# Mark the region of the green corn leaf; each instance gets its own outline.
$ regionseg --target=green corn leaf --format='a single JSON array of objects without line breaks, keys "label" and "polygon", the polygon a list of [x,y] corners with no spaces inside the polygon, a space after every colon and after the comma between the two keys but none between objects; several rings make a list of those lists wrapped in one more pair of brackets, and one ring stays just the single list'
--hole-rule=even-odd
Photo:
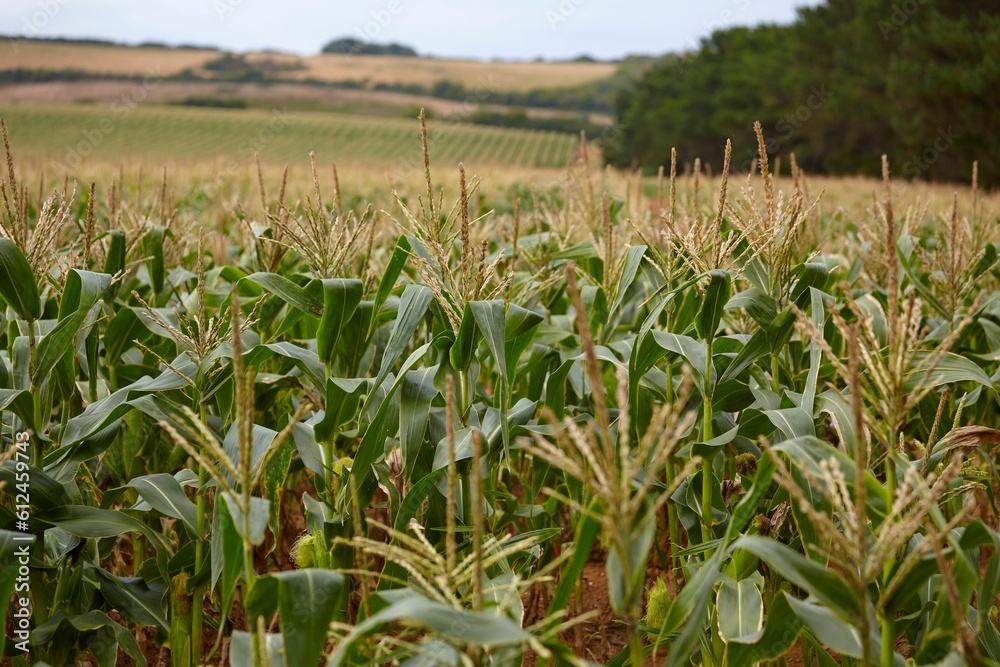
[{"label": "green corn leaf", "polygon": [[401,235],[398,239],[390,259],[379,281],[373,305],[373,311],[374,315],[370,323],[367,337],[370,337],[377,321],[377,316],[382,307],[386,302],[394,287],[410,255],[412,249],[410,243],[405,235]]},{"label": "green corn leaf", "polygon": [[114,276],[125,270],[126,264],[126,260],[127,242],[125,233],[122,230],[114,229],[108,232],[108,245],[105,257],[105,261],[102,272]]},{"label": "green corn leaf", "polygon": [[[114,654],[109,655],[111,661],[105,664],[114,665],[117,657],[116,653],[118,647],[138,665],[143,666],[147,665],[145,658],[131,633],[121,625],[115,622],[106,614],[97,610],[92,610],[79,615],[67,617],[68,623],[81,632],[89,632],[103,629],[107,630],[115,642],[114,649]],[[92,647],[99,642],[91,642]]]},{"label": "green corn leaf", "polygon": [[146,263],[151,285],[155,293],[159,294],[163,291],[165,279],[164,248],[164,241],[167,231],[162,226],[149,226],[142,242],[142,251],[144,256],[148,258]]},{"label": "green corn leaf", "polygon": [[[234,631],[231,638],[230,649],[230,664],[250,666],[254,664],[251,633],[241,631]],[[263,637],[269,667],[282,667],[286,666],[284,641],[282,634],[268,633]],[[286,663],[292,665],[297,663]]]},{"label": "green corn leaf", "polygon": [[751,287],[732,296],[725,306],[726,310],[744,309],[761,328],[766,329],[777,315],[778,305],[774,298],[765,292],[755,287]]},{"label": "green corn leaf", "polygon": [[51,509],[34,517],[39,521],[59,527],[71,534],[86,538],[95,538],[114,537],[126,532],[138,532],[144,535],[155,548],[169,552],[170,546],[163,537],[140,521],[119,511],[107,510],[85,505],[69,505]]},{"label": "green corn leaf", "polygon": [[76,347],[76,338],[95,305],[106,295],[112,279],[110,275],[74,269],[69,272],[59,309],[59,320],[56,326],[39,341],[33,373],[39,383],[42,378],[46,378],[61,359],[72,354]]},{"label": "green corn leaf", "polygon": [[743,536],[735,541],[729,548],[730,552],[736,549],[744,549],[756,555],[793,584],[807,591],[843,619],[855,619],[862,612],[863,606],[842,578],[822,564],[811,560],[787,546],[774,540],[755,536]]},{"label": "green corn leaf", "polygon": [[[380,387],[406,349],[412,342],[413,336],[418,326],[424,317],[433,299],[433,294],[429,288],[418,285],[408,285],[401,296],[396,322],[386,346],[378,373],[373,384],[374,389]],[[362,415],[366,412],[376,392],[371,392],[367,398],[361,410]]]},{"label": "green corn leaf", "polygon": [[349,664],[347,660],[354,643],[368,634],[388,624],[397,623],[428,628],[444,639],[493,648],[501,648],[505,646],[521,646],[532,636],[509,619],[491,612],[478,612],[462,610],[428,599],[414,593],[402,598],[357,624],[331,655],[327,663],[327,667],[339,667]]},{"label": "green corn leaf", "polygon": [[261,616],[268,620],[277,611],[280,619],[286,662],[291,665],[317,665],[325,645],[329,626],[339,606],[339,592],[344,585],[344,575],[328,570],[311,568],[267,574],[257,579],[245,604],[251,619]]},{"label": "green corn leaf", "polygon": [[[814,602],[802,601],[789,596],[788,601],[792,609],[813,634],[825,646],[843,655],[858,658],[862,658],[862,646],[860,633],[856,625],[839,616],[830,609]],[[874,645],[878,645],[878,638],[873,635],[872,639]]]},{"label": "green corn leaf", "polygon": [[0,237],[0,296],[23,320],[32,321],[39,319],[42,315],[39,291],[34,274],[26,258],[16,244],[8,238]]},{"label": "green corn leaf", "polygon": [[331,363],[345,328],[361,301],[363,293],[363,283],[356,279],[326,279],[320,281],[323,295],[323,314],[316,337],[318,355],[320,360],[326,363]]},{"label": "green corn leaf", "polygon": [[914,363],[907,377],[904,390],[908,392],[914,391],[917,387],[932,388],[944,385],[965,382],[973,382],[992,389],[993,385],[989,377],[983,369],[970,359],[951,352],[943,354],[925,351],[916,352]]},{"label": "green corn leaf", "polygon": [[197,509],[195,505],[184,493],[182,488],[174,476],[162,473],[143,476],[133,479],[126,485],[137,490],[140,497],[154,509],[163,514],[181,520],[192,535],[197,535]]},{"label": "green corn leaf", "polygon": [[324,301],[311,295],[308,290],[279,274],[259,272],[250,275],[242,280],[253,283],[279,298],[302,312],[318,318],[322,318],[324,311]]},{"label": "green corn leaf", "polygon": [[731,296],[731,278],[727,271],[713,270],[708,273],[709,283],[706,289],[699,315],[695,321],[697,331],[701,340],[708,340],[714,337],[715,333],[718,328],[727,303]]},{"label": "green corn leaf", "polygon": [[87,569],[95,575],[100,583],[100,593],[110,606],[116,609],[140,625],[155,626],[165,632],[170,628],[164,609],[166,589],[161,583],[151,584],[140,577],[120,577],[113,575],[98,567],[87,566]]},{"label": "green corn leaf", "polygon": [[[407,374],[433,345],[433,341],[416,349],[403,364],[399,375],[386,392],[365,432],[354,459],[354,464],[349,475],[357,478],[358,501],[364,506],[370,501],[376,487],[376,480],[371,467],[384,452],[384,429],[386,416],[393,395]],[[372,400],[377,391],[371,391],[365,405]]]},{"label": "green corn leaf", "polygon": [[716,601],[720,636],[725,643],[752,644],[758,641],[763,634],[764,610],[760,589],[764,582],[763,577],[755,572],[750,577],[737,581],[723,573],[721,580],[721,585],[717,593]]},{"label": "green corn leaf", "polygon": [[420,447],[423,442],[430,414],[431,402],[439,394],[433,382],[440,367],[437,365],[410,371],[406,374],[400,396],[399,425],[399,438],[403,462],[404,478],[409,479],[417,462]]},{"label": "green corn leaf", "polygon": [[622,271],[614,291],[614,298],[609,309],[609,320],[615,321],[624,302],[626,295],[636,278],[647,249],[645,245],[629,246],[626,253]]},{"label": "green corn leaf", "polygon": [[755,665],[763,661],[776,660],[789,652],[792,648],[802,628],[802,622],[790,605],[788,593],[782,593],[775,597],[767,611],[765,624],[758,640],[751,644],[732,643],[727,648],[727,661],[734,665]]},{"label": "green corn leaf", "polygon": [[211,582],[213,588],[221,581],[220,596],[224,613],[228,614],[234,598],[236,586],[243,568],[243,542],[238,531],[225,494],[219,494],[214,509],[211,536]]}]

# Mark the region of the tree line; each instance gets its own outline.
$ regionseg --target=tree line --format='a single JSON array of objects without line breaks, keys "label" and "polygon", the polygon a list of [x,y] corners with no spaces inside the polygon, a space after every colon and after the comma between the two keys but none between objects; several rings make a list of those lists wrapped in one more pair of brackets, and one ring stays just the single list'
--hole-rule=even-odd
[{"label": "tree line", "polygon": [[618,133],[604,145],[606,161],[619,167],[640,166],[651,171],[669,162],[672,146],[685,163],[697,157],[720,165],[723,142],[730,137],[734,144],[733,169],[748,170],[757,151],[751,125],[758,119],[764,126],[768,152],[774,156],[795,153],[799,165],[816,174],[877,174],[882,153],[888,154],[895,174],[910,179],[969,181],[973,161],[978,160],[980,182],[997,183],[1000,178],[1000,14],[997,0],[894,0],[829,0],[818,6],[800,9],[793,24],[722,29],[701,41],[699,48],[689,53],[669,55],[617,98]]}]

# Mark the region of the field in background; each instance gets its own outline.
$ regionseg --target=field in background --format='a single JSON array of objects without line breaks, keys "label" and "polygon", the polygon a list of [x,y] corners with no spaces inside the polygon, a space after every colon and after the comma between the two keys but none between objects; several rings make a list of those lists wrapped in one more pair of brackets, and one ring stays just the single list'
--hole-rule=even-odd
[{"label": "field in background", "polygon": [[[144,102],[150,104],[171,104],[192,106],[191,99],[211,100],[217,105],[230,101],[251,108],[281,108],[296,111],[323,111],[398,118],[412,115],[415,108],[423,108],[436,119],[464,119],[473,107],[464,100],[448,100],[430,96],[389,91],[305,85],[297,83],[244,83],[188,81],[163,81],[147,88]],[[85,81],[58,81],[10,84],[2,88],[3,104],[110,104],[136,90],[136,82],[127,80],[89,80]],[[577,114],[561,110],[542,108],[527,108],[524,113],[530,118],[564,118]],[[612,119],[608,114],[589,113],[590,121],[610,126]],[[484,103],[475,105],[474,109],[492,112],[504,112],[508,107]]]},{"label": "field in background", "polygon": [[[308,57],[270,53],[256,53],[249,56],[250,61],[267,60],[299,68],[278,74],[289,79],[315,79],[327,82],[356,82],[430,85],[446,79],[473,89],[487,85],[495,90],[520,91],[549,87],[566,88],[612,76],[618,67],[613,63],[569,62],[492,62],[448,59],[353,55],[320,55]],[[197,71],[221,55],[219,51],[83,45],[17,41],[11,47],[0,50],[0,70],[15,69],[74,70],[97,74],[146,75],[152,71],[162,76],[174,75],[186,69]]]},{"label": "field in background", "polygon": [[[73,168],[89,160],[199,161],[232,158],[248,162],[258,153],[268,162],[301,161],[311,150],[325,158],[379,166],[386,172],[404,172],[422,163],[420,141],[415,120],[364,117],[325,113],[180,108],[137,106],[132,110],[122,105],[114,111],[105,106],[0,105],[0,115],[7,120],[11,137],[21,154],[46,158]],[[442,163],[466,162],[470,167],[493,165],[532,168],[563,168],[572,160],[579,142],[570,134],[516,130],[431,122],[431,150]]]}]

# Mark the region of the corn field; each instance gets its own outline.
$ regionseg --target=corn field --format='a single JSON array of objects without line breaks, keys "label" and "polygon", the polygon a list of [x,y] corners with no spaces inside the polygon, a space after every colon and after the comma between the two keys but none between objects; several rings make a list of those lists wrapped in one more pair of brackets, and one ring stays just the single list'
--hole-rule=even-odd
[{"label": "corn field", "polygon": [[[0,594],[8,600],[0,649],[10,665],[485,666],[1000,665],[1000,527],[996,502],[1000,372],[999,237],[995,200],[972,183],[940,210],[897,204],[888,161],[863,213],[856,216],[825,201],[791,159],[790,176],[777,180],[758,124],[759,158],[751,175],[729,174],[730,148],[720,146],[721,171],[667,164],[654,185],[637,177],[617,196],[581,150],[559,189],[529,192],[504,210],[483,210],[478,181],[461,166],[435,163],[424,124],[422,185],[373,202],[341,191],[339,173],[313,161],[311,182],[291,182],[258,161],[253,183],[211,217],[189,204],[172,178],[48,184],[21,171],[6,129],[0,240],[0,422],[5,452],[0,473]],[[528,148],[498,144],[493,159],[511,161]]]}]

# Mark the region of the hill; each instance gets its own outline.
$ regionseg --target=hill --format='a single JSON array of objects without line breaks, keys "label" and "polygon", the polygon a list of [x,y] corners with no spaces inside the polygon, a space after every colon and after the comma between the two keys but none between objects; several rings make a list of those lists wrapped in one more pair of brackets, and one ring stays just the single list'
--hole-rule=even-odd
[{"label": "hill", "polygon": [[[428,87],[445,80],[474,92],[522,92],[544,88],[569,88],[592,83],[614,76],[618,68],[614,63],[592,62],[494,62],[383,55],[346,54],[323,54],[305,57],[269,52],[246,53],[247,61],[285,64],[284,71],[274,73],[275,78],[336,84],[349,84],[363,87],[379,85]],[[208,75],[208,64],[220,57],[219,51],[204,49],[167,49],[155,47],[124,47],[116,45],[10,40],[10,48],[0,50],[0,70],[59,71],[75,71],[98,75],[145,76],[152,74],[167,77],[186,72]]]}]

